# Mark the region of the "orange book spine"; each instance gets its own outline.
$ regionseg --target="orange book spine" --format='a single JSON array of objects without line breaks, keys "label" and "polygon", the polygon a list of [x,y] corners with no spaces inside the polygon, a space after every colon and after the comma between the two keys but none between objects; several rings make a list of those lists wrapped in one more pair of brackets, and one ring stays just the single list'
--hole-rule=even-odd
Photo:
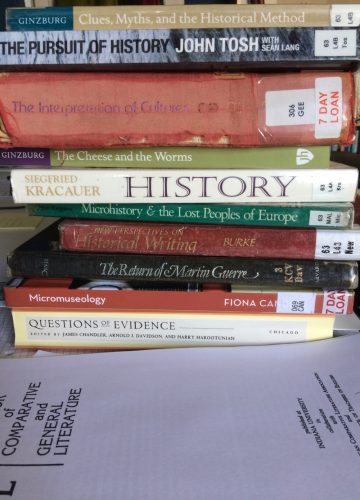
[{"label": "orange book spine", "polygon": [[86,310],[147,311],[210,312],[252,313],[319,314],[341,315],[353,313],[354,304],[354,291],[327,289],[286,290],[236,289],[230,291],[230,286],[209,284],[194,286],[185,283],[183,289],[179,283],[157,284],[153,282],[140,283],[103,280],[95,280],[84,283],[84,280],[35,278],[24,280],[18,287],[15,283],[4,287],[5,304],[11,308],[64,309]]}]

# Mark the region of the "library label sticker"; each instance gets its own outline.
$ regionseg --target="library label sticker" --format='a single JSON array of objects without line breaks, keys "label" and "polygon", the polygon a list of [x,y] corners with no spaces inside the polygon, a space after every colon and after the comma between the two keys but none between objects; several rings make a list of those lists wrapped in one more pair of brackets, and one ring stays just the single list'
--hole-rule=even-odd
[{"label": "library label sticker", "polygon": [[312,210],[311,210],[309,218],[309,226],[331,226],[342,227],[347,224],[349,217],[348,213],[342,213],[339,211]]},{"label": "library label sticker", "polygon": [[303,314],[312,314],[315,310],[315,306],[316,294],[307,292],[303,293],[294,291],[293,293],[283,292],[279,292],[278,295],[276,312],[286,314],[286,313]]},{"label": "library label sticker", "polygon": [[315,78],[315,100],[316,104],[315,135],[316,139],[336,138],[340,137],[342,126],[343,115],[342,110],[342,81],[340,77],[328,77],[324,78]]},{"label": "library label sticker", "polygon": [[331,6],[331,10],[330,14],[331,18],[331,26],[348,27],[356,27],[360,26],[360,5],[356,5],[350,3],[346,5],[342,5],[336,4]]},{"label": "library label sticker", "polygon": [[356,56],[357,48],[357,29],[350,29],[338,30],[315,30],[315,42],[314,53],[315,57],[352,57]]},{"label": "library label sticker", "polygon": [[265,99],[266,122],[266,126],[277,126],[300,125],[305,125],[314,124],[315,120],[315,98],[314,89],[294,89],[296,90],[272,91],[266,92]]}]

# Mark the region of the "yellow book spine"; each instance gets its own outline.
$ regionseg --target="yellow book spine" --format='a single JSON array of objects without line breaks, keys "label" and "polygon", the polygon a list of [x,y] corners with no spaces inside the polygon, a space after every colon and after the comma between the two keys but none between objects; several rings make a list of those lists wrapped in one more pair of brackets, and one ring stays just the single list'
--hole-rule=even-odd
[{"label": "yellow book spine", "polygon": [[213,313],[195,313],[105,312],[86,312],[81,310],[65,311],[61,310],[13,309],[12,313],[15,332],[15,343],[16,347],[37,348],[111,349],[134,349],[212,346],[228,346],[270,344],[300,342],[326,339],[333,337],[334,315],[291,315],[273,314],[269,315]]},{"label": "yellow book spine", "polygon": [[331,9],[330,5],[302,5],[297,4],[284,6],[280,5],[250,5],[222,4],[175,5],[168,4],[153,8],[153,6],[131,6],[83,7],[77,6],[73,7],[73,30],[148,29],[177,29],[192,28],[196,29],[209,28],[259,28],[286,27],[290,28],[303,27],[324,27],[332,25]]},{"label": "yellow book spine", "polygon": [[[291,4],[297,4],[302,5],[315,4],[313,3],[324,5],[338,4],[342,4],[355,5],[359,3],[359,0],[315,0],[264,0],[264,4],[278,5]],[[243,0],[240,0],[240,4],[241,2]]]}]

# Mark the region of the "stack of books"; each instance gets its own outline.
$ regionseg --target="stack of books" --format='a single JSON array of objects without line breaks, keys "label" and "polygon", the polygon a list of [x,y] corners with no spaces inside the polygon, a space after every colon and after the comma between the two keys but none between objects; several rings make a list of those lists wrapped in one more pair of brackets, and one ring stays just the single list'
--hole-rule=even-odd
[{"label": "stack of books", "polygon": [[[317,25],[303,16],[314,11],[304,6],[289,6],[287,16],[280,19],[274,6],[203,6],[129,8],[87,9],[8,10],[8,32],[0,33],[1,64],[6,71],[0,78],[1,141],[6,155],[25,167],[11,169],[12,194],[16,203],[28,204],[30,214],[57,217],[61,219],[9,254],[8,263],[14,279],[5,289],[5,301],[12,311],[18,347],[113,349],[195,346],[221,346],[305,341],[332,337],[335,314],[350,314],[358,281],[357,261],[360,255],[360,231],[353,223],[353,205],[358,183],[358,168],[329,163],[331,144],[349,145],[355,140],[355,99],[353,70],[360,59],[359,30],[349,25],[357,6],[349,6],[333,19],[325,5]],[[14,62],[24,70],[12,73]],[[87,24],[76,23],[76,15]],[[269,15],[267,25],[261,12]]]}]

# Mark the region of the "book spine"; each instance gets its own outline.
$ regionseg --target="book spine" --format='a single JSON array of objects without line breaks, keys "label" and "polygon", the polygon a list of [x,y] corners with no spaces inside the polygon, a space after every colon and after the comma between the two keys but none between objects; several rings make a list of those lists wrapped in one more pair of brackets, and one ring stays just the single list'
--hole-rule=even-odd
[{"label": "book spine", "polygon": [[355,90],[355,118],[357,125],[360,125],[360,68],[359,68],[354,72]]},{"label": "book spine", "polygon": [[232,147],[308,145],[320,145],[336,143],[347,144],[354,139],[354,88],[352,72],[322,72],[246,74],[169,72],[154,73],[88,72],[45,73],[39,72],[2,73],[0,80],[0,104],[2,125],[0,133],[0,146],[6,147],[91,148],[163,146],[201,146]]},{"label": "book spine", "polygon": [[179,168],[179,163],[184,168],[234,168],[329,168],[330,162],[330,148],[325,146],[287,147],[239,148],[235,147],[227,148],[174,147],[167,148],[163,147],[132,148],[91,150],[50,150],[50,162],[52,167],[94,167]]},{"label": "book spine", "polygon": [[[194,291],[152,290],[139,290],[131,288],[132,283],[119,283],[118,288],[107,289],[111,283],[98,281],[82,285],[80,289],[76,287],[76,282],[70,287],[58,285],[47,286],[47,278],[36,280],[26,280],[24,285],[3,287],[6,306],[14,308],[63,309],[109,310],[114,309],[121,311],[164,311],[185,312],[226,312],[236,314],[252,313],[283,314],[333,314],[342,315],[352,313],[354,304],[354,292],[347,290],[283,290],[279,291],[239,290],[233,287],[234,291],[228,292],[216,289]],[[31,283],[36,281],[36,285]]]},{"label": "book spine", "polygon": [[35,9],[9,8],[6,12],[6,26],[9,31],[77,30],[142,29],[148,29],[154,26],[165,29],[202,28],[254,28],[344,26],[354,27],[358,26],[359,6],[355,5],[340,6],[336,5],[287,5],[283,7],[263,5],[243,5],[241,9],[233,5],[188,5],[182,1],[182,5],[163,5],[155,10],[145,6],[140,9],[124,5],[115,7],[79,7],[81,6]]},{"label": "book spine", "polygon": [[56,150],[29,148],[16,148],[0,149],[0,166],[63,167],[83,167],[166,168],[178,168],[180,163],[183,168],[225,168],[258,168],[329,168],[330,162],[330,146],[283,147],[243,148],[232,148],[160,147],[109,149]]},{"label": "book spine", "polygon": [[106,69],[120,65],[121,69],[128,71],[140,64],[157,65],[156,70],[174,65],[180,69],[188,69],[200,64],[207,68],[218,69],[224,66],[243,69],[250,66],[273,69],[275,64],[299,67],[308,62],[320,67],[325,63],[336,62],[340,63],[359,62],[359,34],[357,28],[319,27],[303,27],[299,28],[235,28],[143,29],[65,31],[9,31],[0,33],[1,60],[0,65],[5,68],[9,66],[18,67],[49,67],[55,70],[62,64],[78,68],[82,65],[93,70],[100,65]]},{"label": "book spine", "polygon": [[42,346],[84,348],[100,348],[111,349],[191,347],[210,346],[229,346],[299,342],[329,338],[333,337],[334,316],[322,316],[310,315],[306,316],[280,315],[248,315],[180,313],[143,313],[107,312],[89,313],[89,311],[72,311],[24,310],[12,309],[15,333],[15,346],[38,347]]},{"label": "book spine", "polygon": [[[357,167],[359,166],[359,156],[357,152],[355,152],[347,150],[347,151],[338,149],[340,150],[334,151],[331,153],[331,157],[332,161],[345,165]],[[357,144],[356,143],[353,145],[357,147]]]},{"label": "book spine", "polygon": [[203,169],[187,171],[176,169],[140,169],[136,170],[122,169],[54,169],[50,171],[42,169],[12,169],[11,174],[11,184],[15,203],[120,203],[172,203],[181,201],[183,203],[266,203],[351,202],[355,199],[358,180],[358,169],[353,166],[326,170],[299,170],[293,169],[265,170],[259,169],[219,170]]},{"label": "book spine", "polygon": [[55,0],[32,0],[32,3],[31,0],[30,1],[32,7],[39,8],[50,7],[54,6]]},{"label": "book spine", "polygon": [[[282,5],[287,4],[293,4],[297,3],[297,0],[262,0],[262,3],[271,5],[274,4]],[[335,0],[317,0],[317,4],[328,5],[333,4]],[[349,0],[337,0],[336,2],[336,6],[338,6],[338,4],[349,4]],[[303,4],[312,4],[314,0],[301,0],[302,5]],[[355,3],[354,6],[358,6]],[[241,3],[241,0],[240,1],[237,3]],[[252,1],[254,0],[249,0]]]},{"label": "book spine", "polygon": [[[360,10],[356,4],[340,11],[336,6],[309,5],[305,7],[301,5],[291,5],[283,7],[276,6],[244,5],[240,9],[235,5],[207,4],[209,5],[162,5],[156,9],[146,6],[136,8],[126,5],[110,7],[93,6],[83,7],[78,6],[36,9],[16,8],[8,8],[6,12],[6,26],[9,31],[82,30],[139,29],[151,29],[155,26],[160,29],[209,28],[268,28],[287,27],[291,28],[300,27],[357,26],[350,19],[357,19],[356,15]],[[337,19],[337,14],[341,15],[341,21]]]},{"label": "book spine", "polygon": [[0,172],[0,208],[8,206],[15,206],[13,200],[11,191],[10,174],[10,170],[8,169],[1,169]]},{"label": "book spine", "polygon": [[163,222],[173,222],[236,225],[257,225],[271,227],[308,227],[347,228],[351,226],[354,218],[354,205],[345,203],[341,204],[322,204],[283,205],[225,204],[123,204],[66,204],[49,204],[27,205],[29,214],[46,217],[78,218],[112,220]]},{"label": "book spine", "polygon": [[360,229],[338,230],[243,227],[215,225],[211,226],[195,224],[188,225],[172,223],[122,222],[109,222],[89,220],[83,221],[66,219],[59,223],[59,239],[61,248],[65,250],[111,253],[121,252],[134,254],[179,255],[203,255],[266,258],[282,258],[340,260],[360,260]]},{"label": "book spine", "polygon": [[308,288],[306,287],[355,289],[359,280],[357,262],[308,260],[260,259],[244,259],[235,257],[169,256],[126,254],[93,254],[76,252],[46,251],[37,250],[31,251],[22,251],[16,248],[8,257],[8,265],[13,276],[28,277],[75,277],[89,279],[108,279],[128,281],[191,281],[201,283],[232,283],[241,284],[246,287],[253,286]]}]

